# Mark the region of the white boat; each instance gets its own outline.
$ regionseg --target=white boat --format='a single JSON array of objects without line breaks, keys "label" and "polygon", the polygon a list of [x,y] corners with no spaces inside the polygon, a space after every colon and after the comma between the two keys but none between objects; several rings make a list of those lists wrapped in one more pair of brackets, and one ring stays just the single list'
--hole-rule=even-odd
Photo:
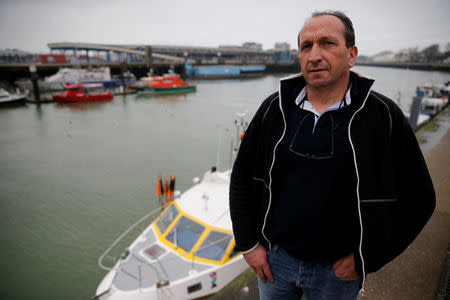
[{"label": "white boat", "polygon": [[[216,293],[249,267],[240,253],[234,250],[235,244],[232,231],[228,202],[230,171],[220,172],[213,169],[205,173],[203,179],[171,201],[161,214],[146,228],[124,253],[119,261],[111,269],[103,266],[102,261],[109,250],[116,244],[117,240],[111,246],[99,259],[99,265],[109,271],[97,288],[95,298],[112,300],[121,299],[158,299],[171,300],[194,299]],[[149,214],[131,227],[135,226],[150,215]],[[118,238],[123,237],[128,231]]]},{"label": "white boat", "polygon": [[421,103],[421,111],[427,114],[432,115],[434,114],[448,105],[448,100],[450,92],[450,82],[444,84],[432,83],[434,84],[427,83],[422,86],[417,88],[416,93],[418,97],[422,98]]},{"label": "white boat", "polygon": [[[86,69],[76,68],[60,68],[57,73],[38,81],[38,86],[41,91],[55,91],[64,90],[65,84],[67,83],[72,84],[83,83],[81,84],[94,83],[101,83],[105,89],[113,89],[122,85],[122,80],[121,76],[111,76],[109,67],[101,67],[99,68]],[[32,91],[33,88],[30,79],[16,81],[16,84],[24,91]],[[136,79],[134,75],[128,71],[124,73],[124,81],[127,86],[133,84]]]},{"label": "white boat", "polygon": [[[58,72],[50,76],[46,76],[44,80],[39,80],[38,84],[41,91],[50,91],[63,90],[65,83],[73,83],[71,84],[79,83],[98,82],[111,81],[110,68],[108,67],[103,67],[99,68],[88,69],[74,68],[62,68],[58,70]],[[32,84],[30,80],[20,80],[15,83],[23,90],[32,90]]]},{"label": "white boat", "polygon": [[427,111],[431,113],[434,113],[440,110],[446,106],[447,106],[448,102],[448,97],[443,96],[439,98],[431,97],[426,97],[422,98],[421,105],[422,112],[423,111]]},{"label": "white boat", "polygon": [[16,104],[21,104],[25,103],[25,96],[23,95],[13,95],[11,94],[6,90],[2,88],[0,88],[0,105],[2,106]]}]

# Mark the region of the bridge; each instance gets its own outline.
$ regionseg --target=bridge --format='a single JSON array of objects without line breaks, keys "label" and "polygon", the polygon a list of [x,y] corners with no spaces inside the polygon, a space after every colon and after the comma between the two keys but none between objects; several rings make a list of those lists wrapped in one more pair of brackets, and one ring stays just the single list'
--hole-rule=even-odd
[{"label": "bridge", "polygon": [[89,59],[88,51],[102,52],[106,52],[106,61],[111,62],[111,57],[110,52],[115,52],[119,54],[125,54],[130,55],[131,61],[135,61],[135,56],[146,57],[150,56],[154,58],[176,62],[184,62],[184,58],[168,55],[151,52],[151,46],[142,46],[110,45],[102,44],[80,43],[49,43],[48,46],[53,53],[55,50],[64,51],[70,50],[76,58],[78,51],[84,51],[87,53],[86,56],[88,63],[90,58]]},{"label": "bridge", "polygon": [[223,64],[236,65],[266,65],[266,72],[294,72],[298,70],[298,60],[296,50],[289,50],[289,45],[273,50],[264,50],[255,43],[246,43],[241,46],[230,46],[208,47],[164,45],[146,45],[142,44],[130,45],[87,43],[62,42],[48,44],[51,54],[42,56],[56,56],[60,55],[64,57],[63,62],[51,61],[39,61],[38,55],[34,55],[33,60],[19,61],[12,60],[0,61],[0,80],[12,82],[19,78],[25,78],[30,76],[30,65],[36,65],[37,74],[41,77],[48,76],[55,73],[59,68],[75,66],[85,68],[109,66],[113,75],[120,74],[125,67],[139,77],[146,76],[151,67],[156,75],[165,73],[172,68],[176,73],[183,74],[184,70],[184,63],[188,61],[195,65],[219,65]]},{"label": "bridge", "polygon": [[[85,53],[85,59],[89,62],[92,60],[100,60],[110,62],[114,61],[143,62],[163,62],[182,63],[188,60],[195,64],[219,64],[223,63],[242,64],[252,63],[257,64],[263,64],[281,62],[289,63],[294,61],[297,56],[296,51],[290,51],[288,46],[283,49],[267,50],[263,50],[257,47],[247,46],[219,46],[218,48],[208,47],[180,46],[166,45],[124,45],[63,42],[65,43],[48,43],[51,53],[59,52],[67,55],[67,52],[77,58],[80,51]],[[100,59],[90,57],[89,53],[94,52]],[[113,54],[115,54],[116,58],[112,58]]]}]

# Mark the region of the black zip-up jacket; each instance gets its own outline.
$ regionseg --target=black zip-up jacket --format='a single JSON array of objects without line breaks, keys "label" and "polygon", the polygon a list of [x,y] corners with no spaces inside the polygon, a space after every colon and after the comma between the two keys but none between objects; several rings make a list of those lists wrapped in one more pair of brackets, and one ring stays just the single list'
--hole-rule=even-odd
[{"label": "black zip-up jacket", "polygon": [[[363,277],[363,285],[366,274],[376,271],[400,254],[417,236],[431,216],[435,206],[435,193],[428,170],[414,133],[409,125],[402,112],[393,101],[370,89],[374,81],[351,72],[351,81],[355,82],[357,90],[352,92],[352,105],[358,105],[350,120],[348,128],[348,140],[352,149],[357,186],[354,192],[358,203],[356,213],[360,221],[360,234],[359,249],[354,249],[357,272]],[[286,101],[294,101],[290,95],[294,89],[299,90],[306,85],[303,76],[299,74],[281,80],[279,91],[266,98],[253,118],[245,134],[232,170],[230,188],[230,210],[237,249],[244,252],[251,250],[260,243],[268,249],[272,246],[265,233],[267,217],[271,208],[272,198],[272,170],[277,161],[277,147],[284,136],[286,124],[285,116]]]}]

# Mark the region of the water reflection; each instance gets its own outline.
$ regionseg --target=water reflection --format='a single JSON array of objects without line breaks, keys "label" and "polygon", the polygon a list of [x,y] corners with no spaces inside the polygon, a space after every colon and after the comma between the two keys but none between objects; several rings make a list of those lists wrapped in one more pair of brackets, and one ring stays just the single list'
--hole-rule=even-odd
[{"label": "water reflection", "polygon": [[135,98],[137,102],[138,101],[151,99],[160,100],[166,100],[175,101],[173,102],[181,101],[187,98],[188,96],[184,94],[174,94],[170,95],[170,94],[165,95],[149,94],[137,94]]},{"label": "water reflection", "polygon": [[68,108],[69,110],[76,111],[95,110],[99,110],[103,108],[105,103],[108,103],[113,101],[112,99],[108,99],[106,100],[100,100],[85,102],[77,102],[63,103],[57,102],[55,106],[58,109],[63,109]]}]

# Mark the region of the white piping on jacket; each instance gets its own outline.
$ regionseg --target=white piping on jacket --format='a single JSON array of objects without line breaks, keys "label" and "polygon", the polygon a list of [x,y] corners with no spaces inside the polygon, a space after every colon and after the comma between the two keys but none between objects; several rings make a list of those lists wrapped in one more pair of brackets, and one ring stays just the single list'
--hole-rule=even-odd
[{"label": "white piping on jacket", "polygon": [[373,95],[375,99],[379,100],[386,108],[388,112],[390,124],[389,140],[390,138],[391,140],[392,133],[392,129],[393,125],[391,113],[388,105],[376,95],[375,94]]},{"label": "white piping on jacket", "polygon": [[282,81],[300,77],[302,76],[302,72],[298,74],[290,75],[290,76],[283,78],[280,79],[279,86],[278,101],[279,99],[279,107],[283,118],[284,126],[283,132],[280,138],[277,142],[274,148],[273,153],[273,157],[271,166],[269,172],[269,201],[265,215],[263,225],[261,230],[262,234],[262,235],[268,243],[269,247],[270,251],[272,246],[270,240],[268,239],[264,233],[265,228],[268,214],[269,213],[272,200],[272,188],[271,190],[272,182],[272,171],[275,161],[275,156],[276,150],[279,144],[282,140],[283,139],[286,132],[286,128],[287,126],[286,121],[282,107],[281,94],[281,83]]},{"label": "white piping on jacket", "polygon": [[253,180],[262,182],[267,189],[269,189],[269,187],[266,183],[264,179],[255,177],[256,176],[253,176]]},{"label": "white piping on jacket", "polygon": [[365,283],[365,278],[366,276],[364,258],[362,252],[363,229],[360,200],[359,187],[360,181],[359,172],[357,164],[355,148],[352,142],[351,135],[351,127],[353,120],[355,116],[359,111],[363,109],[370,94],[371,90],[370,88],[363,103],[359,109],[355,111],[351,118],[349,122],[348,129],[348,138],[352,149],[356,175],[357,179],[357,183],[356,190],[358,209],[360,226],[360,233],[359,254],[361,259],[362,269],[362,281],[361,288],[359,294],[363,296],[365,293],[364,287]]},{"label": "white piping on jacket", "polygon": [[245,254],[250,252],[254,250],[259,244],[259,242],[257,242],[256,245],[255,245],[249,249],[244,251],[241,251],[241,254]]}]

